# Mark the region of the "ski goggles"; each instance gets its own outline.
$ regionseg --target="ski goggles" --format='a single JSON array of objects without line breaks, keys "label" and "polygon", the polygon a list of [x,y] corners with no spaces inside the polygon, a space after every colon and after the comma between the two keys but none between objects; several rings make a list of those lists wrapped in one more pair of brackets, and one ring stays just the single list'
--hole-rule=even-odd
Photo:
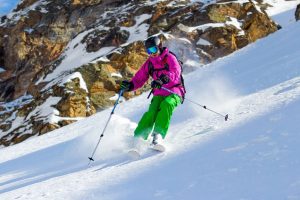
[{"label": "ski goggles", "polygon": [[158,48],[156,46],[152,46],[154,47],[147,48],[147,53],[150,54],[156,54],[158,52]]}]

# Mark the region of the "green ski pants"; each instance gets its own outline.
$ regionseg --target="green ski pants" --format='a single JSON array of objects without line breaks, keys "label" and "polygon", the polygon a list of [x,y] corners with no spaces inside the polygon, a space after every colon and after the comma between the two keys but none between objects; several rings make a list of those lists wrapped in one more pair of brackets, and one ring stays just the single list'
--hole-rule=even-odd
[{"label": "green ski pants", "polygon": [[172,114],[174,110],[181,102],[181,100],[179,96],[174,94],[172,94],[168,96],[154,96],[151,101],[148,111],[144,114],[139,122],[137,127],[134,132],[134,137],[141,137],[146,140],[153,129],[153,131],[162,135],[162,138],[165,138],[166,135],[168,130]]}]

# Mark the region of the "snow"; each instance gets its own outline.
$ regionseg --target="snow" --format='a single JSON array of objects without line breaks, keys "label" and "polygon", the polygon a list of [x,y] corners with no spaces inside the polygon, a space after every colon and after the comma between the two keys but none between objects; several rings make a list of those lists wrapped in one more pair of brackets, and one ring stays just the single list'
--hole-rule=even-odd
[{"label": "snow", "polygon": [[[189,44],[192,44],[191,41],[185,38],[177,38],[179,41],[181,41],[185,42]],[[170,37],[170,35],[168,39],[170,38],[171,40],[173,38],[174,40],[174,36]],[[175,39],[176,39],[176,38],[175,38]]]},{"label": "snow", "polygon": [[48,122],[53,124],[58,122],[59,120],[59,116],[58,118],[59,112],[59,111],[52,106],[55,106],[61,99],[61,97],[49,97],[42,105],[38,106],[27,116],[26,115],[26,119],[30,119],[33,116],[37,116],[37,115],[41,116],[40,119],[47,120],[44,122]]},{"label": "snow", "polygon": [[269,4],[273,6],[271,7],[269,7],[266,11],[271,18],[280,25],[284,27],[284,26],[288,26],[289,24],[293,24],[295,21],[295,11],[298,4],[300,4],[300,0],[289,1],[279,0],[264,0],[264,2]]},{"label": "snow", "polygon": [[94,64],[100,61],[103,62],[110,62],[110,60],[105,56],[103,56],[98,59],[96,59],[91,62],[90,63]]},{"label": "snow", "polygon": [[[231,120],[225,122],[223,118],[187,101],[178,107],[174,114],[166,141],[168,149],[165,153],[155,153],[146,149],[140,160],[130,160],[125,153],[131,148],[133,131],[142,114],[147,110],[150,100],[145,93],[136,98],[128,100],[118,105],[103,137],[91,167],[87,167],[88,159],[111,112],[111,108],[92,116],[39,137],[32,138],[20,144],[0,149],[0,199],[67,199],[102,199],[106,200],[129,199],[133,200],[174,199],[249,199],[270,199],[274,200],[291,199],[300,199],[300,174],[299,147],[300,77],[299,22],[291,22],[280,30],[226,57],[220,59],[185,76],[185,82],[188,92],[186,97],[223,114],[229,113]],[[60,99],[53,98],[46,103],[50,107]],[[37,108],[36,112],[47,114],[48,111]],[[284,15],[276,16],[283,19]]]},{"label": "snow", "polygon": [[111,77],[123,78],[121,77],[123,76],[119,73],[111,73]]},{"label": "snow", "polygon": [[[62,78],[66,73],[70,73],[73,70],[87,63],[94,63],[100,61],[108,62],[109,61],[106,56],[108,53],[119,50],[118,48],[113,46],[109,47],[102,47],[99,51],[95,52],[86,52],[86,48],[85,44],[81,42],[86,35],[93,31],[97,29],[101,30],[102,29],[108,29],[101,25],[95,28],[90,29],[79,34],[68,44],[65,51],[61,57],[62,61],[55,69],[52,73],[48,74],[45,78],[42,78],[34,84],[38,84],[41,82],[51,82],[46,85],[43,90],[45,90],[58,83],[63,82]],[[152,16],[147,14],[143,14],[135,18],[136,22],[133,27],[121,27],[121,30],[127,30],[130,34],[129,38],[126,44],[121,45],[123,46],[127,45],[130,43],[139,40],[144,40],[147,36],[148,24],[144,23],[143,22]],[[79,57],[82,59],[77,59]]]},{"label": "snow", "polygon": [[3,66],[0,66],[0,73],[5,72],[6,71]]},{"label": "snow", "polygon": [[[95,30],[96,29],[90,29],[88,30],[83,32],[79,34],[70,42],[66,48],[66,50],[60,58],[64,58],[60,64],[54,71],[46,76],[46,78],[39,80],[36,84],[40,83],[41,81],[45,81],[45,82],[54,80],[54,79],[63,75],[63,73],[71,71],[83,65],[92,61],[97,58],[105,55],[110,52],[114,49],[116,49],[116,47],[105,47],[96,52],[92,52],[90,53],[86,52],[86,47],[84,43],[81,43],[82,39],[89,33]],[[105,27],[100,26],[96,28],[100,29]],[[50,86],[49,85],[45,87],[45,89]],[[50,84],[55,84],[55,82],[54,82]],[[77,59],[79,57],[82,59]]]},{"label": "snow", "polygon": [[[73,117],[60,117],[59,115],[60,113],[59,112],[54,106],[58,104],[58,103],[61,99],[61,97],[49,97],[44,103],[39,106],[38,106],[27,116],[26,116],[25,120],[27,120],[34,116],[38,116],[40,117],[34,119],[37,120],[43,120],[45,124],[46,123],[57,124],[59,121],[64,120],[80,120],[84,118],[82,117],[77,117],[71,118]],[[89,99],[86,100],[89,101]]]},{"label": "snow", "polygon": [[146,20],[152,17],[152,15],[146,14],[142,14],[142,15],[135,17],[135,21],[136,21],[135,25],[131,27],[121,27],[121,30],[124,30],[129,32],[130,34],[129,39],[128,37],[127,43],[131,43],[138,40],[146,40],[144,39],[148,37],[148,32],[149,24],[145,23],[142,23]]},{"label": "snow", "polygon": [[[295,14],[296,6],[293,10],[292,8],[292,12],[290,11],[286,11],[282,13],[271,16],[272,19],[276,22],[283,27],[292,24],[296,21],[295,18]],[[299,3],[300,5],[300,2]]]},{"label": "snow", "polygon": [[194,27],[192,27],[186,26],[180,23],[178,26],[179,29],[185,32],[192,32],[196,30],[200,30],[204,31],[209,28],[214,27],[223,27],[225,26],[224,23],[209,23],[202,25]]},{"label": "snow", "polygon": [[198,45],[202,45],[207,46],[212,45],[210,42],[204,39],[200,38],[196,44]]},{"label": "snow", "polygon": [[226,21],[226,23],[224,24],[231,25],[232,25],[239,29],[241,29],[242,23],[237,20],[236,18],[230,17],[229,16],[230,21]]},{"label": "snow", "polygon": [[238,34],[239,35],[245,35],[244,29],[243,31],[241,27],[242,25],[243,24],[236,19],[237,18],[230,17],[230,20],[232,21],[226,21],[226,23],[224,24],[228,25],[232,25],[236,27],[236,28],[240,30]]},{"label": "snow", "polygon": [[[265,0],[262,2],[272,5],[272,7],[269,7],[267,10],[268,15],[273,16],[286,12],[290,12],[290,14],[294,14],[293,9],[295,9],[298,4],[300,4],[300,0],[294,0],[290,1],[282,0]],[[294,18],[295,20],[295,17]]]},{"label": "snow", "polygon": [[0,133],[0,137],[1,137],[5,136],[8,132],[13,130],[18,127],[21,122],[22,120],[23,122],[23,118],[17,117],[16,114],[16,110],[15,112],[11,114],[11,116],[7,119],[8,123],[10,121],[12,122],[11,127],[9,130],[5,132],[1,131]]},{"label": "snow", "polygon": [[[109,98],[109,100],[114,101],[116,101],[118,99],[119,95],[117,94],[113,95],[115,96]],[[120,102],[124,102],[125,100],[125,98],[124,97],[120,97],[119,103]]]},{"label": "snow", "polygon": [[35,30],[31,28],[27,28],[23,30],[25,31],[23,32],[26,32],[30,34]]},{"label": "snow", "polygon": [[60,86],[63,86],[65,83],[70,82],[74,79],[77,78],[80,80],[80,88],[84,89],[88,94],[88,91],[86,83],[83,78],[80,72],[76,72],[72,74],[65,77],[63,81],[61,82]]},{"label": "snow", "polygon": [[0,111],[0,114],[2,114],[6,112],[10,112],[17,108],[21,107],[22,106],[31,102],[32,100],[32,96],[30,95],[25,95],[23,96],[22,96],[17,99],[16,99],[13,101],[3,104],[2,106],[5,110],[4,111]]}]

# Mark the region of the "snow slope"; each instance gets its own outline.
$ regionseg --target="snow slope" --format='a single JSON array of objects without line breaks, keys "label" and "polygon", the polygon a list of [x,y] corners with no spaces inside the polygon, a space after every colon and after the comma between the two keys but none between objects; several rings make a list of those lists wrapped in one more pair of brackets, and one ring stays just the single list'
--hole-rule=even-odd
[{"label": "snow slope", "polygon": [[147,108],[149,101],[146,94],[122,103],[117,108],[95,157],[96,161],[88,168],[88,160],[111,110],[106,110],[91,117],[84,119],[43,136],[32,138],[20,144],[0,149],[0,199],[99,199],[103,200],[120,199],[150,199],[225,199],[253,199],[257,200],[268,199],[276,200],[289,199],[300,199],[300,162],[298,153],[300,149],[299,125],[300,99],[300,38],[298,37],[300,30],[299,21],[285,25],[283,29],[225,58],[220,59],[213,63],[190,74],[185,77],[188,92],[187,97],[222,113],[229,113],[231,119],[227,123],[220,117],[190,103],[186,102],[175,111],[167,141],[168,151],[160,154],[145,149],[141,160],[131,160],[125,155],[131,144],[132,133],[141,115]]}]

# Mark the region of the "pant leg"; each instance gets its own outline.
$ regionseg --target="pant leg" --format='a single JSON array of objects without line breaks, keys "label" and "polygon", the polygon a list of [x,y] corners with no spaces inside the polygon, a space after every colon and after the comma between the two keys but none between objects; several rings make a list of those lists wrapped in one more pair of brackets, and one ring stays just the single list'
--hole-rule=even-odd
[{"label": "pant leg", "polygon": [[154,96],[151,101],[151,103],[147,112],[145,113],[144,114],[139,122],[137,127],[134,132],[134,137],[141,137],[146,140],[151,132],[152,131],[159,107],[164,98],[163,96]]},{"label": "pant leg", "polygon": [[167,96],[160,104],[159,110],[156,117],[155,122],[154,131],[161,134],[163,139],[166,135],[168,130],[173,112],[177,106],[181,103],[181,100],[179,96],[177,95],[172,94],[172,95]]}]

